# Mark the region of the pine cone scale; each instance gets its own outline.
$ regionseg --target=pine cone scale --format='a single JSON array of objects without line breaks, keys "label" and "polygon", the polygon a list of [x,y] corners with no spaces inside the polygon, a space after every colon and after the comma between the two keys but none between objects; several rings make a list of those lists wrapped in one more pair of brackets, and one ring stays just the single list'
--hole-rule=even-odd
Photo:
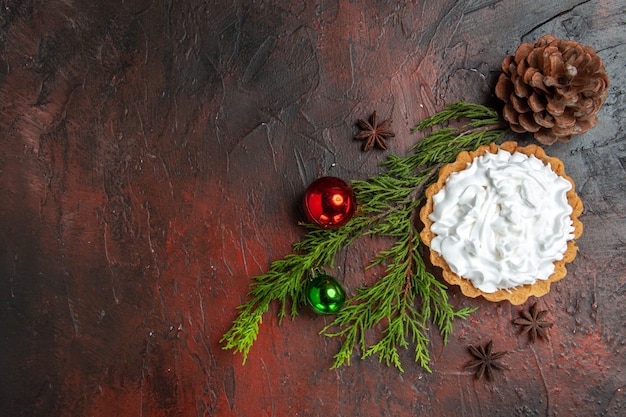
[{"label": "pine cone scale", "polygon": [[528,104],[531,110],[535,113],[541,113],[546,109],[546,105],[542,98],[543,97],[538,94],[533,92],[528,99]]},{"label": "pine cone scale", "polygon": [[526,57],[533,51],[534,47],[532,44],[528,43],[522,43],[518,48],[515,54],[514,58],[514,62],[518,63],[523,61],[525,57]]},{"label": "pine cone scale", "polygon": [[533,93],[533,89],[528,84],[521,82],[516,82],[514,85],[514,91],[516,96],[522,98],[527,98]]},{"label": "pine cone scale", "polygon": [[511,103],[514,109],[519,113],[525,113],[530,111],[531,109],[528,104],[526,100],[523,99],[523,97],[519,97],[517,94],[513,94],[509,97],[511,98]]},{"label": "pine cone scale", "polygon": [[576,121],[577,121],[576,117],[571,113],[566,112],[562,115],[554,118],[555,122],[555,125],[560,128],[565,129],[571,128],[576,125]]},{"label": "pine cone scale", "polygon": [[512,130],[514,126],[518,124],[518,115],[520,114],[515,111],[510,103],[506,103],[502,111],[504,119],[508,121],[511,125]]},{"label": "pine cone scale", "polygon": [[533,116],[533,114],[529,113],[520,114],[518,119],[519,125],[523,127],[527,132],[534,133],[540,130],[541,126],[537,124]]},{"label": "pine cone scale", "polygon": [[555,126],[554,118],[546,112],[534,112],[533,115],[534,119],[537,124],[543,128],[551,129]]}]

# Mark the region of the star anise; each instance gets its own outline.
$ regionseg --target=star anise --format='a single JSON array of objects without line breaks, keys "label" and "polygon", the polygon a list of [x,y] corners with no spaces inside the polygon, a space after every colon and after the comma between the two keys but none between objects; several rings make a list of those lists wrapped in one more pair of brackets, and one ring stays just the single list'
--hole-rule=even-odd
[{"label": "star anise", "polygon": [[505,365],[500,363],[497,361],[509,352],[505,351],[499,352],[493,352],[493,342],[490,340],[485,347],[481,346],[469,346],[468,349],[471,354],[475,359],[474,359],[467,363],[465,370],[474,370],[476,379],[481,379],[483,374],[489,382],[493,380],[493,374],[494,370],[504,370],[509,368]]},{"label": "star anise", "polygon": [[392,122],[392,119],[387,119],[378,124],[377,123],[377,115],[374,110],[369,120],[359,119],[357,120],[357,124],[362,131],[357,134],[353,139],[360,140],[364,140],[363,151],[369,151],[374,145],[383,150],[387,149],[386,139],[390,137],[395,137],[395,133],[390,130],[389,128]]},{"label": "star anise", "polygon": [[544,319],[547,313],[547,310],[538,311],[536,302],[527,310],[522,310],[520,313],[521,317],[514,320],[514,324],[522,327],[520,334],[524,335],[524,334],[528,333],[531,342],[533,342],[539,337],[549,339],[547,329],[552,327],[553,323],[549,322]]}]

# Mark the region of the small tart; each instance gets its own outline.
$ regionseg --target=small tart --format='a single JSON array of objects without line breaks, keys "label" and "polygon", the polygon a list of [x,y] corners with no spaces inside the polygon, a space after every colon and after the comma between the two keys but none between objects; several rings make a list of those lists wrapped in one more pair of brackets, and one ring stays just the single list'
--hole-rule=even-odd
[{"label": "small tart", "polygon": [[496,154],[500,148],[512,154],[519,152],[528,156],[533,155],[545,164],[549,164],[554,173],[571,183],[571,189],[566,192],[567,203],[572,207],[571,217],[573,229],[573,238],[567,242],[567,247],[561,260],[554,261],[554,272],[546,279],[537,280],[533,283],[505,289],[500,289],[494,292],[485,292],[480,290],[469,280],[454,273],[441,254],[431,248],[430,252],[431,262],[442,269],[444,279],[447,283],[459,286],[463,294],[469,297],[475,297],[482,296],[489,301],[496,302],[507,300],[516,305],[523,304],[530,296],[541,297],[549,292],[551,283],[561,280],[567,275],[565,264],[573,261],[576,257],[577,249],[575,241],[583,233],[583,225],[578,218],[583,210],[582,202],[575,192],[575,185],[573,180],[565,174],[563,162],[557,158],[547,156],[541,147],[534,145],[519,147],[516,142],[504,142],[499,146],[494,143],[479,147],[476,151],[459,153],[455,162],[443,166],[439,172],[438,180],[426,190],[426,203],[419,213],[424,226],[420,234],[422,240],[427,246],[431,247],[431,242],[437,235],[431,231],[434,221],[430,219],[434,206],[433,197],[445,187],[449,176],[453,173],[465,170],[474,159],[489,153]]}]

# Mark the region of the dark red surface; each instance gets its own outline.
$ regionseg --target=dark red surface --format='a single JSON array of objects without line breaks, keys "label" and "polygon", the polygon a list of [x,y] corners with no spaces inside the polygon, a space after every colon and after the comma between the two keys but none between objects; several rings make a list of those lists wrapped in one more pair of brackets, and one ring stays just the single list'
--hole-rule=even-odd
[{"label": "dark red surface", "polygon": [[[381,2],[271,2],[45,1],[8,1],[0,2],[0,140],[0,415],[7,416],[547,416],[622,416],[626,407],[625,252],[626,125],[624,1],[605,0]],[[218,340],[231,324],[253,276],[266,270],[270,261],[283,257],[302,234],[300,201],[307,185],[324,174],[359,180],[379,172],[385,152],[362,153],[354,122],[376,110],[381,118],[392,118],[396,137],[389,141],[389,152],[402,155],[419,137],[408,130],[448,102],[461,100],[493,104],[492,88],[502,59],[524,41],[533,42],[546,32],[593,46],[605,61],[612,85],[597,128],[567,144],[556,144],[547,151],[563,160],[585,204],[579,257],[568,268],[568,276],[537,302],[555,323],[549,340],[530,345],[511,324],[521,307],[464,298],[456,289],[449,290],[453,305],[480,307],[468,321],[458,322],[445,348],[437,332],[431,330],[432,374],[412,364],[410,351],[403,353],[404,374],[371,358],[329,371],[338,344],[316,334],[329,319],[306,313],[279,326],[274,314],[267,314],[245,367],[240,356],[223,350]],[[494,339],[494,349],[511,351],[503,360],[511,369],[497,375],[494,383],[475,381],[463,366],[471,359],[465,346]],[[376,246],[364,240],[340,256],[338,274],[349,293],[375,277],[362,271]]]}]

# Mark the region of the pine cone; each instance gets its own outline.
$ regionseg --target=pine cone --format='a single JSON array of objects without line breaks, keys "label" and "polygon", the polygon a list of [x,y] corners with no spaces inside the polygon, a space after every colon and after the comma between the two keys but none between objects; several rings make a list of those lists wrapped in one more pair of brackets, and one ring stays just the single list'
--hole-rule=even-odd
[{"label": "pine cone", "polygon": [[596,113],[607,98],[609,81],[601,59],[592,48],[573,41],[560,40],[551,35],[545,35],[534,44],[525,43],[519,46],[514,56],[507,56],[502,63],[502,71],[495,89],[496,96],[505,102],[503,116],[509,123],[512,130],[519,133],[530,132],[538,142],[548,145],[558,142],[568,142],[574,134],[582,134],[596,125],[598,120]]}]

